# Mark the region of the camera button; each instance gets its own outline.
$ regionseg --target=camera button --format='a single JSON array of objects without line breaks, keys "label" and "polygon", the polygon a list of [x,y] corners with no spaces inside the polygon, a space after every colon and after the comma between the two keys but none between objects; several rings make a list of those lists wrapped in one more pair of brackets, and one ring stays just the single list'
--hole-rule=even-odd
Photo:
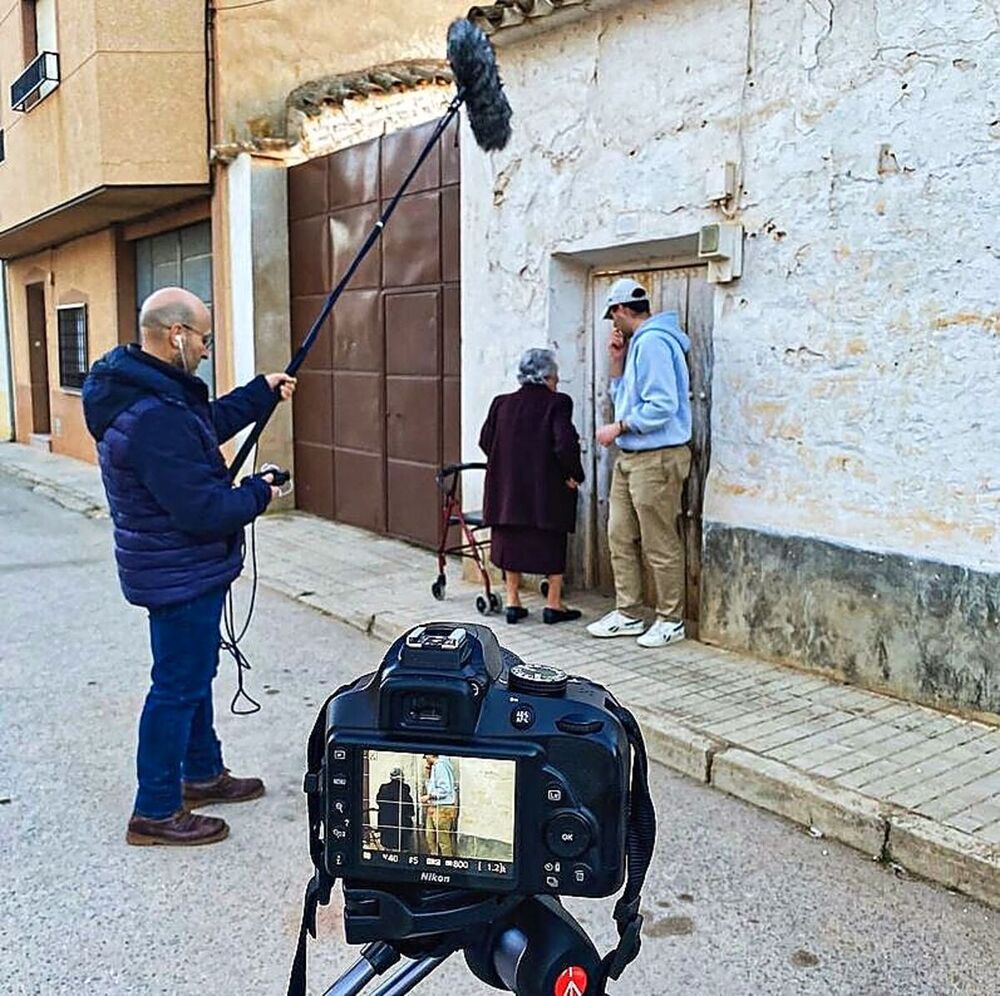
[{"label": "camera button", "polygon": [[344,799],[334,799],[331,803],[331,808],[332,812],[340,816],[346,816],[348,812],[348,802]]},{"label": "camera button", "polygon": [[590,828],[584,818],[575,813],[563,813],[552,818],[546,826],[545,837],[548,848],[553,854],[563,858],[572,858],[581,855],[589,847],[592,836]]},{"label": "camera button", "polygon": [[525,730],[531,727],[535,721],[535,714],[533,708],[529,705],[523,704],[517,706],[511,711],[510,718],[511,725],[518,730]]},{"label": "camera button", "polygon": [[341,794],[346,793],[349,787],[349,777],[345,772],[337,771],[331,771],[329,778],[329,783],[331,792]]},{"label": "camera button", "polygon": [[589,887],[593,878],[593,871],[587,864],[574,864],[570,872],[571,881],[571,885],[575,887]]},{"label": "camera button", "polygon": [[565,794],[562,787],[557,782],[550,782],[546,787],[546,799],[548,803],[558,805],[564,803]]}]

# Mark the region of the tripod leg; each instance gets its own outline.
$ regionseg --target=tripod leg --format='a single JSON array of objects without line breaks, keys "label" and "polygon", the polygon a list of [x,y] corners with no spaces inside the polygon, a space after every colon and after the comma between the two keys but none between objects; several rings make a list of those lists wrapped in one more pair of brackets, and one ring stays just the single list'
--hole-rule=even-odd
[{"label": "tripod leg", "polygon": [[384,973],[399,960],[400,954],[396,949],[381,941],[367,945],[362,951],[361,957],[326,991],[325,996],[356,996],[374,976]]},{"label": "tripod leg", "polygon": [[400,969],[389,979],[378,987],[370,996],[402,996],[410,991],[421,981],[442,963],[447,956],[440,957],[426,957],[414,962]]}]

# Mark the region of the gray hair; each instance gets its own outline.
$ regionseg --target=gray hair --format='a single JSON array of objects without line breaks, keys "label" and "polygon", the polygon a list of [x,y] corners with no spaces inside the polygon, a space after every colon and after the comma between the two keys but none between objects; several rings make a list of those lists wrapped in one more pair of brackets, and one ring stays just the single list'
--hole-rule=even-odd
[{"label": "gray hair", "polygon": [[520,358],[517,377],[518,381],[521,385],[530,384],[544,385],[547,378],[557,376],[558,368],[553,350],[538,348],[532,348],[525,351]]},{"label": "gray hair", "polygon": [[187,303],[180,301],[150,306],[148,298],[140,311],[139,324],[141,329],[167,329],[176,324],[188,326],[195,325],[197,318],[193,308]]}]

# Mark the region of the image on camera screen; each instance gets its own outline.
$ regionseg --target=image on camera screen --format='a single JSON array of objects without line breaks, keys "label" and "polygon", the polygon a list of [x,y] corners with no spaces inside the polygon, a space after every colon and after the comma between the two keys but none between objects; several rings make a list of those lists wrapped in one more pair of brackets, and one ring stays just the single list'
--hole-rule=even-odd
[{"label": "image on camera screen", "polygon": [[511,760],[364,749],[362,778],[361,863],[423,872],[432,871],[489,876],[514,877],[514,846],[516,762]]}]

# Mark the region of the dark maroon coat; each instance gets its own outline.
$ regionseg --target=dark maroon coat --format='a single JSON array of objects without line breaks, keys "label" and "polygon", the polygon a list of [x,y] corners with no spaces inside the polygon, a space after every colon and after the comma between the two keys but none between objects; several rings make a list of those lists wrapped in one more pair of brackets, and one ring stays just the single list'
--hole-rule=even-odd
[{"label": "dark maroon coat", "polygon": [[561,532],[573,532],[575,528],[577,491],[566,486],[568,477],[583,483],[584,475],[580,457],[579,436],[572,422],[573,401],[568,395],[554,392],[544,385],[526,384],[514,393],[495,397],[480,435],[479,446],[488,455],[483,512],[485,524],[526,526]]}]

